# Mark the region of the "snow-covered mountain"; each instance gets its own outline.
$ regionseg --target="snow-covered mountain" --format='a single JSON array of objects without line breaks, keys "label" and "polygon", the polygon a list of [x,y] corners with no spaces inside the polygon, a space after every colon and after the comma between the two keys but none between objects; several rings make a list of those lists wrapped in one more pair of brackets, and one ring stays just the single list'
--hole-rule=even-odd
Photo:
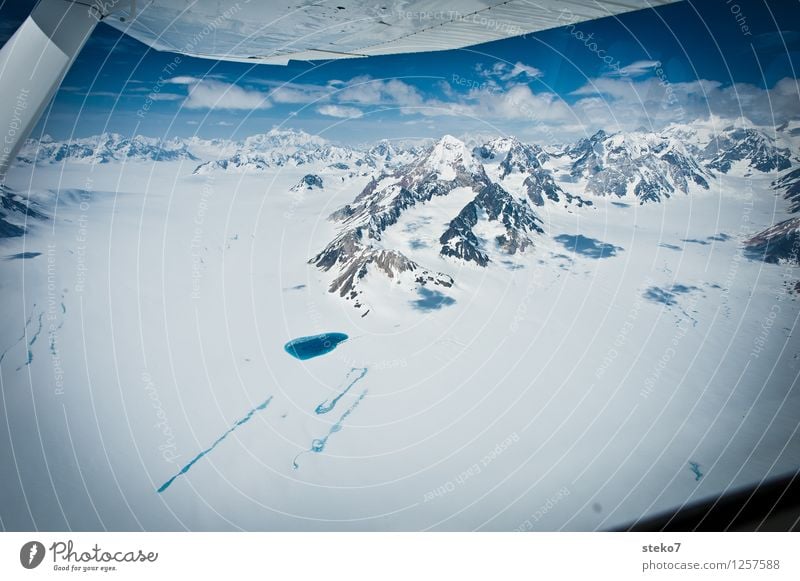
[{"label": "snow-covered mountain", "polygon": [[783,221],[757,234],[744,242],[747,255],[753,259],[771,263],[796,265],[800,264],[800,217],[795,217]]},{"label": "snow-covered mountain", "polygon": [[410,163],[427,148],[423,145],[398,141],[381,140],[366,151],[365,161],[375,167],[396,167]]},{"label": "snow-covered mountain", "polygon": [[[672,125],[658,132],[643,130],[613,134],[602,131],[567,145],[527,143],[509,136],[495,138],[473,148],[449,135],[430,145],[384,140],[363,148],[341,145],[303,131],[276,129],[240,140],[188,138],[159,139],[110,133],[65,141],[28,141],[19,158],[19,164],[71,162],[104,164],[125,161],[198,161],[193,174],[265,172],[280,168],[304,168],[304,176],[290,190],[320,188],[331,179],[345,187],[353,178],[371,177],[355,199],[331,214],[340,231],[311,261],[324,270],[337,269],[330,290],[351,298],[359,282],[373,271],[398,280],[408,278],[406,287],[413,289],[429,284],[447,286],[454,284],[445,262],[434,266],[428,258],[418,259],[414,248],[386,246],[383,234],[410,210],[447,197],[440,221],[425,226],[429,246],[435,246],[438,258],[487,266],[495,255],[523,253],[544,230],[533,208],[551,205],[573,211],[594,205],[592,198],[616,197],[633,199],[640,204],[661,202],[675,195],[707,190],[718,175],[746,176],[749,172],[778,173],[771,186],[789,201],[792,213],[800,208],[800,168],[796,167],[800,130],[794,123],[771,129],[755,127],[743,121]],[[14,218],[20,202],[4,192],[2,221],[6,236],[20,228]],[[753,238],[771,235],[765,231]]]},{"label": "snow-covered mountain", "polygon": [[581,185],[585,193],[601,196],[635,197],[640,203],[661,201],[679,192],[688,193],[693,184],[707,190],[710,173],[680,140],[663,134],[644,132],[619,133],[610,135],[601,130],[590,137],[582,139],[565,149],[561,157],[562,167],[562,179]]},{"label": "snow-covered mountain", "polygon": [[186,142],[180,139],[164,140],[140,136],[126,137],[116,133],[104,133],[97,136],[60,141],[55,141],[48,136],[38,141],[28,139],[17,158],[22,164],[41,163],[59,163],[66,160],[91,164],[130,160],[163,161],[188,160],[198,160],[196,156],[190,152]]},{"label": "snow-covered mountain", "polygon": [[711,169],[726,173],[738,162],[743,162],[749,168],[763,172],[780,171],[787,169],[791,166],[790,153],[789,148],[782,148],[777,145],[774,138],[759,130],[752,128],[730,127],[714,137],[707,145],[703,153],[703,157],[709,160],[706,165]]},{"label": "snow-covered mountain", "polygon": [[515,198],[496,183],[482,186],[473,200],[469,202],[449,224],[448,228],[440,238],[442,244],[441,255],[475,262],[481,266],[486,266],[490,261],[490,251],[485,243],[476,235],[475,230],[481,221],[496,222],[500,231],[494,234],[494,243],[497,249],[507,254],[513,254],[524,251],[534,243],[533,234],[543,234],[541,221],[524,200]]},{"label": "snow-covered mountain", "polygon": [[324,189],[324,183],[321,177],[315,174],[306,174],[296,185],[291,188],[292,191],[301,191],[317,189]]},{"label": "snow-covered mountain", "polygon": [[[778,263],[796,264],[800,263],[800,217],[793,217],[779,222],[773,226],[760,232],[744,242],[744,246],[750,258],[767,262]],[[784,199],[789,203],[788,212],[796,215],[800,210],[800,168],[795,168],[782,173],[779,178],[772,182],[772,186],[777,192],[782,193]]]},{"label": "snow-covered mountain", "polygon": [[320,163],[328,165],[335,164],[341,169],[357,167],[365,163],[365,156],[360,152],[348,147],[334,145],[321,137],[309,134],[303,131],[281,130],[274,129],[267,133],[251,136],[243,140],[232,154],[203,162],[194,169],[194,174],[206,174],[218,171],[224,171],[237,173],[252,172],[260,172],[272,168],[287,166],[300,166]]},{"label": "snow-covered mountain", "polygon": [[[66,160],[90,164],[117,161],[169,161],[184,160],[201,162],[193,172],[197,174],[204,174],[217,170],[237,172],[258,171],[287,165],[300,166],[319,162],[342,169],[372,169],[386,165],[387,161],[379,156],[348,147],[334,144],[323,138],[300,131],[274,129],[266,133],[250,136],[240,141],[224,139],[204,139],[197,137],[162,139],[140,136],[127,137],[116,133],[104,133],[96,136],[58,141],[46,136],[40,140],[28,140],[18,156],[18,164],[45,164],[62,162]],[[393,160],[402,156],[403,150],[392,151],[388,157]]]},{"label": "snow-covered mountain", "polygon": [[773,188],[783,193],[784,198],[790,202],[790,211],[793,213],[800,211],[800,167],[785,173],[773,182]]},{"label": "snow-covered mountain", "polygon": [[[727,125],[724,130],[711,136],[701,155],[709,159],[707,166],[721,173],[737,173],[748,179],[755,172],[778,175],[771,183],[771,187],[788,202],[788,214],[800,212],[800,155],[800,122],[793,121],[774,128],[756,128],[745,122]],[[792,217],[782,220],[743,241],[744,248],[749,258],[772,263],[797,264],[800,241],[800,218]]]},{"label": "snow-covered mountain", "polygon": [[535,206],[543,206],[546,200],[556,203],[564,202],[580,206],[592,204],[579,196],[564,191],[555,181],[553,169],[544,166],[551,160],[551,155],[538,145],[526,144],[513,137],[504,137],[491,140],[473,150],[475,154],[484,164],[489,175],[508,190],[527,196]]},{"label": "snow-covered mountain", "polygon": [[418,146],[383,140],[368,148],[358,148],[333,143],[319,136],[311,135],[303,131],[273,129],[268,133],[249,137],[223,149],[224,155],[213,156],[193,170],[195,174],[206,174],[216,171],[222,171],[238,173],[251,172],[262,172],[272,168],[288,166],[300,166],[318,164],[334,169],[349,171],[349,177],[356,175],[363,175],[409,163],[421,151]]},{"label": "snow-covered mountain", "polygon": [[47,220],[46,216],[33,200],[10,189],[4,185],[0,183],[0,239],[17,237],[25,234],[29,222],[34,223],[38,220]]},{"label": "snow-covered mountain", "polygon": [[17,162],[22,165],[59,163],[67,160],[91,164],[118,161],[172,161],[183,160],[200,162],[192,169],[195,175],[205,175],[219,171],[234,173],[262,172],[281,167],[318,166],[347,172],[346,177],[385,171],[410,163],[427,148],[419,142],[383,140],[369,147],[353,147],[334,143],[318,135],[312,135],[302,130],[272,129],[266,133],[253,135],[240,140],[214,138],[207,139],[194,136],[183,138],[160,139],[141,136],[128,137],[115,133],[105,133],[95,136],[57,141],[48,136],[38,140],[28,140],[18,156]]},{"label": "snow-covered mountain", "polygon": [[[453,259],[486,267],[494,257],[526,251],[543,232],[542,223],[532,208],[552,204],[572,210],[593,205],[592,197],[615,197],[635,199],[640,204],[662,202],[675,195],[707,190],[720,173],[744,177],[747,171],[772,173],[791,165],[790,149],[778,148],[765,130],[729,126],[719,135],[688,125],[672,126],[660,132],[639,131],[611,134],[601,131],[568,146],[546,148],[510,137],[492,139],[470,151],[463,142],[448,135],[397,170],[376,174],[353,201],[334,212],[330,218],[339,224],[339,233],[311,262],[326,271],[336,268],[339,273],[332,281],[330,291],[354,299],[362,293],[358,283],[375,270],[392,279],[407,271],[424,273],[408,282],[411,289],[430,283],[448,286],[454,282],[446,263],[422,267],[411,246],[389,247],[384,242],[385,232],[396,225],[408,211],[447,197],[458,198],[465,189],[470,193],[446,220],[443,230],[441,221],[423,225],[428,240],[435,239],[439,258]],[[785,172],[773,183],[797,209],[800,175],[797,170]],[[396,156],[390,145],[383,143],[372,152],[388,160]],[[755,236],[752,243],[757,245],[760,236],[770,238],[786,232],[782,228]]]},{"label": "snow-covered mountain", "polygon": [[689,193],[693,187],[708,189],[710,180],[717,174],[725,174],[735,170],[742,173],[753,170],[764,173],[782,171],[791,167],[791,146],[796,137],[788,134],[788,127],[781,141],[770,135],[775,130],[727,123],[719,132],[704,126],[674,124],[659,132],[636,131],[627,133],[609,134],[602,130],[565,148],[563,158],[570,162],[561,168],[568,173],[568,177],[561,173],[560,178],[583,186],[584,192],[599,195],[633,196],[641,202],[658,202],[677,193]]},{"label": "snow-covered mountain", "polygon": [[[331,218],[341,224],[339,234],[309,262],[326,271],[336,268],[338,274],[331,283],[330,291],[354,300],[363,292],[358,282],[374,271],[381,272],[387,277],[404,283],[409,291],[429,284],[450,287],[454,282],[450,275],[421,265],[396,248],[386,248],[384,237],[386,231],[397,224],[407,212],[447,198],[455,212],[441,231],[435,233],[439,256],[486,266],[494,253],[513,254],[523,251],[533,244],[535,236],[542,233],[541,222],[525,199],[516,198],[490,179],[480,161],[461,140],[446,135],[414,161],[392,172],[372,179],[354,201],[334,212]],[[491,229],[491,241],[477,234]],[[438,228],[441,224],[429,224],[428,228]]]},{"label": "snow-covered mountain", "polygon": [[[601,130],[568,146],[526,143],[513,137],[502,137],[489,140],[472,151],[493,181],[529,198],[538,207],[549,201],[584,202],[573,198],[584,194],[634,196],[643,202],[659,201],[677,192],[687,193],[693,184],[706,188],[713,173],[726,173],[738,166],[762,172],[783,171],[792,166],[792,152],[800,141],[800,130],[789,124],[773,129],[729,124],[719,131],[692,125],[673,125],[660,132],[639,131],[611,134]],[[17,160],[21,164],[62,162],[67,159],[87,163],[106,163],[125,160],[168,161],[183,160],[200,161],[193,173],[265,171],[270,168],[320,164],[333,169],[350,171],[351,176],[394,171],[421,158],[432,146],[385,140],[364,148],[341,145],[303,131],[274,129],[266,133],[250,136],[240,141],[224,139],[204,139],[197,137],[163,139],[107,133],[90,137],[58,141],[46,136],[39,141],[29,139]]]}]

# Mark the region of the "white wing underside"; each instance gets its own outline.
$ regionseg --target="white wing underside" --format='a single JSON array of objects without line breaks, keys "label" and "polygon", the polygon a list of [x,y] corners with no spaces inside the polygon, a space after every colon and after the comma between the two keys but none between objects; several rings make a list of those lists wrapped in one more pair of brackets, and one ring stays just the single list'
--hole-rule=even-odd
[{"label": "white wing underside", "polygon": [[289,2],[257,1],[221,2],[217,0],[140,0],[116,4],[105,22],[155,49],[211,59],[269,64],[286,64],[291,60],[325,60],[455,49],[669,3],[675,0],[616,0],[611,3],[588,0],[485,0],[441,1],[421,0],[370,2],[364,0],[302,1]]}]

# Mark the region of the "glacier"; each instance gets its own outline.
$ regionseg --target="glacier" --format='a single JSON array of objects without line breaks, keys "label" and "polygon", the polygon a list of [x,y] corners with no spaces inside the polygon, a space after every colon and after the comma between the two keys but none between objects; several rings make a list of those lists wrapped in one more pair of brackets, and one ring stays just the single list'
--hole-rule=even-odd
[{"label": "glacier", "polygon": [[[789,129],[727,122],[674,125],[657,132],[595,133],[573,143],[530,143],[505,135],[474,144],[465,136],[446,136],[426,144],[386,141],[358,148],[286,128],[239,140],[167,139],[107,134],[62,142],[51,139],[28,143],[0,192],[0,256],[0,289],[0,376],[2,383],[0,517],[8,530],[515,530],[527,522],[541,530],[601,530],[795,470],[800,464],[797,379],[800,374],[797,182],[800,142]],[[332,328],[351,337],[323,355],[304,360],[286,355],[285,344],[293,339],[329,333]],[[557,493],[560,502],[534,520],[538,507]]]}]

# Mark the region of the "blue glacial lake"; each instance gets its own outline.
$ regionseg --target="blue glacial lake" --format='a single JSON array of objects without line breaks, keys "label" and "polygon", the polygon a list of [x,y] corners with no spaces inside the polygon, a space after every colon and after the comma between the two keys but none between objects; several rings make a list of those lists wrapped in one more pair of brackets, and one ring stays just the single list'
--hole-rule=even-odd
[{"label": "blue glacial lake", "polygon": [[348,339],[348,335],[341,333],[327,333],[318,335],[302,337],[294,339],[286,343],[284,347],[286,352],[297,359],[304,360],[310,359],[331,352],[342,342]]}]

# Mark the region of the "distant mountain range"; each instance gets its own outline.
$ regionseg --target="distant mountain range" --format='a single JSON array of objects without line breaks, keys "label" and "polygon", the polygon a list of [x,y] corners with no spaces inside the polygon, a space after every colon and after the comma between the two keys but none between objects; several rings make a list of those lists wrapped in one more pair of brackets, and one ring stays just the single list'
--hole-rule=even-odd
[{"label": "distant mountain range", "polygon": [[[536,205],[559,199],[570,189],[562,184],[588,179],[584,191],[569,194],[634,195],[642,201],[658,201],[676,192],[687,192],[689,182],[703,186],[714,173],[727,173],[735,166],[763,172],[782,171],[791,168],[800,142],[800,127],[787,124],[772,129],[729,125],[717,131],[688,124],[670,126],[659,132],[639,131],[609,134],[602,130],[571,144],[561,145],[525,143],[512,137],[501,137],[474,148],[472,152],[481,164],[499,165],[493,179],[502,181],[514,174],[522,175]],[[97,136],[58,141],[46,136],[39,141],[28,140],[17,158],[20,164],[52,164],[68,160],[86,163],[107,163],[115,161],[198,161],[192,172],[200,174],[216,171],[255,172],[291,165],[326,164],[336,169],[371,170],[398,167],[412,163],[429,150],[434,141],[424,146],[385,140],[365,149],[335,144],[323,138],[300,131],[276,130],[239,140],[184,138],[162,139],[106,133]]]},{"label": "distant mountain range", "polygon": [[[609,197],[636,200],[640,204],[664,201],[671,196],[709,189],[717,174],[732,173],[744,177],[754,171],[779,173],[798,161],[790,147],[781,146],[781,136],[773,137],[758,129],[730,127],[722,134],[710,138],[700,129],[673,126],[660,133],[638,132],[611,134],[601,131],[572,145],[543,147],[503,136],[471,149],[455,137],[446,136],[408,162],[376,175],[352,202],[335,211],[330,218],[339,224],[339,234],[309,262],[324,270],[336,272],[329,290],[354,301],[355,306],[366,306],[363,285],[375,272],[414,290],[430,285],[452,286],[452,277],[405,254],[403,248],[413,247],[406,236],[391,237],[396,246],[390,246],[384,233],[414,210],[447,197],[459,197],[458,192],[468,191],[466,204],[453,207],[453,217],[436,233],[437,224],[424,224],[428,240],[435,239],[440,257],[483,267],[534,247],[544,231],[536,209],[549,204],[579,207],[593,205],[592,198]],[[788,255],[798,231],[796,222],[744,241],[750,256],[776,262],[796,260]],[[782,175],[773,185],[797,205],[800,176],[797,170]],[[413,224],[405,223],[401,230],[408,231]],[[422,274],[403,277],[406,272]]]},{"label": "distant mountain range", "polygon": [[[609,134],[602,130],[568,145],[542,145],[525,143],[512,137],[500,137],[475,148],[471,151],[481,163],[499,165],[495,179],[503,180],[514,174],[522,175],[538,206],[546,199],[554,201],[570,189],[558,184],[588,179],[584,193],[599,195],[634,195],[644,201],[657,201],[677,191],[686,192],[689,183],[705,184],[715,172],[726,173],[738,164],[760,172],[783,171],[792,167],[792,155],[800,142],[800,127],[786,124],[773,129],[729,125],[718,131],[683,124],[670,126],[659,132],[640,131]],[[52,164],[68,160],[86,163],[107,163],[115,161],[198,161],[192,172],[200,174],[216,171],[257,172],[289,165],[327,164],[337,169],[370,170],[398,167],[412,163],[429,150],[433,142],[425,146],[385,140],[365,149],[335,144],[323,138],[300,131],[276,130],[239,140],[184,138],[162,139],[106,133],[97,136],[58,141],[46,136],[39,141],[29,139],[18,156],[19,164]],[[565,167],[566,161],[569,169],[553,182],[553,169]]]},{"label": "distant mountain range", "polygon": [[91,164],[101,164],[117,161],[135,160],[152,161],[199,160],[189,150],[189,142],[181,139],[164,140],[139,136],[127,137],[114,133],[105,133],[97,136],[60,141],[55,141],[47,135],[39,141],[28,140],[18,155],[18,161],[23,164],[39,163],[48,164],[70,161]]},{"label": "distant mountain range", "polygon": [[[718,175],[731,174],[745,178],[755,172],[776,174],[772,187],[789,201],[791,213],[800,211],[800,123],[768,128],[733,123],[714,126],[700,122],[670,126],[658,132],[642,130],[623,133],[598,132],[567,145],[527,143],[512,137],[498,137],[470,149],[462,140],[448,135],[427,145],[383,141],[366,148],[339,145],[301,131],[275,130],[239,141],[192,138],[166,140],[108,134],[65,141],[28,141],[19,156],[18,164],[103,163],[130,161],[191,163],[193,175],[221,172],[256,173],[289,167],[303,167],[305,175],[292,190],[323,189],[325,172],[333,172],[339,182],[355,176],[371,176],[370,181],[350,202],[329,216],[338,226],[338,234],[309,262],[333,274],[330,290],[368,310],[360,284],[373,273],[394,280],[407,289],[453,285],[454,278],[409,256],[408,247],[394,247],[385,240],[385,232],[413,209],[436,203],[453,213],[441,224],[426,225],[427,237],[439,257],[484,267],[500,258],[526,252],[545,234],[537,210],[549,204],[577,208],[594,205],[593,199],[605,197],[621,198],[641,204],[662,202],[673,196],[709,189]],[[750,256],[774,262],[795,261],[800,218],[794,217],[743,242]],[[19,234],[20,228],[10,217],[26,211],[10,192],[3,191],[2,227],[4,236]]]}]

